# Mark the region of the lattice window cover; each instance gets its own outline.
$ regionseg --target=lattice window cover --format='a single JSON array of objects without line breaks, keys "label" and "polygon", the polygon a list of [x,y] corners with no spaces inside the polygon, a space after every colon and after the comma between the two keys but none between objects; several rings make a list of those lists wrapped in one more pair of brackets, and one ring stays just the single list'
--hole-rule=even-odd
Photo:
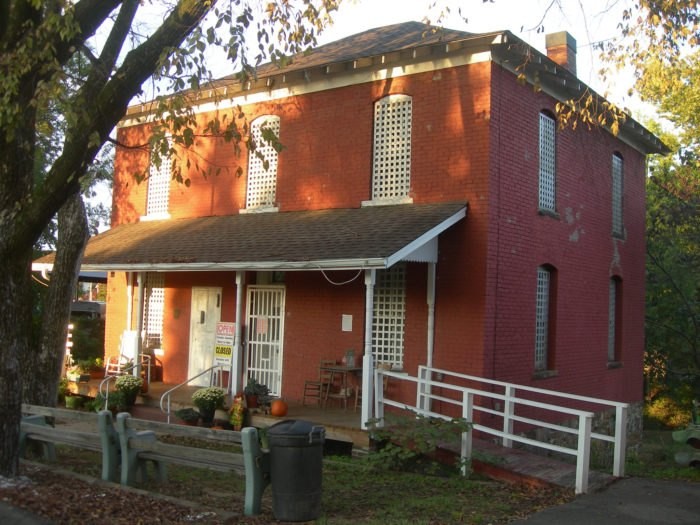
[{"label": "lattice window cover", "polygon": [[551,272],[545,268],[539,267],[537,271],[536,310],[535,343],[535,370],[544,370],[547,368],[548,354],[549,310],[550,290]]},{"label": "lattice window cover", "polygon": [[615,279],[611,279],[609,285],[609,308],[608,331],[608,361],[616,361],[616,343],[617,321],[616,317],[617,305],[617,283]]},{"label": "lattice window cover", "polygon": [[390,269],[377,272],[377,280],[374,290],[374,310],[372,330],[372,345],[376,361],[382,363],[391,363],[397,368],[403,368],[405,314],[406,310],[406,274],[405,265],[398,265]]},{"label": "lattice window cover", "polygon": [[172,161],[168,158],[161,158],[161,163],[159,167],[154,163],[154,156],[152,152],[151,163],[149,169],[149,174],[147,194],[146,216],[155,216],[168,214],[169,209],[168,205],[171,176],[171,171]]},{"label": "lattice window cover", "polygon": [[612,155],[612,233],[617,236],[622,236],[624,227],[623,222],[623,159],[618,155]]},{"label": "lattice window cover", "polygon": [[[270,130],[279,138],[280,126],[280,118],[275,116],[264,116],[257,119],[251,123],[251,135],[256,145],[256,150],[249,153],[248,172],[248,180],[246,204],[246,208],[271,207],[275,205],[276,199],[277,170],[278,162],[278,153],[272,145],[263,138],[263,130]],[[267,170],[265,164],[267,162]]]},{"label": "lattice window cover", "polygon": [[556,183],[555,121],[553,118],[544,113],[540,113],[539,126],[539,209],[544,210],[555,211]]},{"label": "lattice window cover", "polygon": [[145,281],[144,309],[143,318],[144,344],[145,349],[161,348],[162,344],[164,301],[165,291],[163,274],[157,273],[147,273]]},{"label": "lattice window cover", "polygon": [[395,200],[408,197],[410,189],[412,114],[412,97],[405,95],[391,95],[381,99],[375,103],[374,120],[374,145],[372,191],[372,200]]}]

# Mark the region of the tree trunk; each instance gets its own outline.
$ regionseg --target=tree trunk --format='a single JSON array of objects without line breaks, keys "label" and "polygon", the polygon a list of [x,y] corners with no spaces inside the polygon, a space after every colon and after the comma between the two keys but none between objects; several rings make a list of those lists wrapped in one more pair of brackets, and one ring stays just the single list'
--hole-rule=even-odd
[{"label": "tree trunk", "polygon": [[0,475],[8,477],[15,476],[19,466],[18,449],[22,386],[20,370],[20,360],[27,354],[29,330],[31,326],[31,296],[28,292],[30,285],[30,277],[31,249],[23,253],[15,253],[11,255],[0,253],[0,273],[3,277],[0,281],[0,295],[3,313],[0,317],[0,333],[2,337],[0,348],[0,434],[3,438],[0,448]]},{"label": "tree trunk", "polygon": [[29,403],[50,406],[56,406],[58,384],[63,371],[67,328],[70,318],[70,306],[75,293],[82,256],[89,235],[87,219],[84,205],[80,195],[75,193],[58,212],[58,239],[55,264],[51,276],[49,288],[45,301],[42,319],[40,345],[27,354],[27,358],[22,364],[24,376],[24,400]]}]

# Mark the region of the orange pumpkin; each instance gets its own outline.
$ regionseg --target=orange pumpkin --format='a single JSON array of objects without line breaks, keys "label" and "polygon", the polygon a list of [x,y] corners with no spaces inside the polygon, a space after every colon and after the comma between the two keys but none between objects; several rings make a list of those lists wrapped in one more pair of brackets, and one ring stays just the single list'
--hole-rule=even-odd
[{"label": "orange pumpkin", "polygon": [[271,415],[277,417],[282,417],[286,415],[288,411],[288,404],[284,401],[280,399],[275,399],[277,400],[272,401],[271,405],[270,410]]}]

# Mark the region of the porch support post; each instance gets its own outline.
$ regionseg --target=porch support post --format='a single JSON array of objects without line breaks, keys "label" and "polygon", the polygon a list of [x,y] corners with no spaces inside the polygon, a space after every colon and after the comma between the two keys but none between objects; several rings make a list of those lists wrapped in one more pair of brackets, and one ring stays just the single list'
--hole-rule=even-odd
[{"label": "porch support post", "polygon": [[133,300],[134,296],[133,291],[133,284],[134,272],[127,272],[127,286],[126,290],[127,296],[127,310],[126,329],[130,331],[133,325]]},{"label": "porch support post", "polygon": [[244,271],[236,271],[236,301],[234,339],[234,353],[232,361],[232,367],[230,375],[230,390],[232,395],[235,395],[243,390],[243,377],[242,334],[242,308],[244,280]]},{"label": "porch support post", "polygon": [[145,272],[138,272],[137,276],[138,288],[137,317],[136,322],[137,326],[136,349],[134,359],[135,366],[133,369],[133,375],[140,378],[141,370],[141,361],[142,347],[143,327],[144,305],[145,294],[146,276]]},{"label": "porch support post", "polygon": [[[435,306],[436,266],[435,262],[428,263],[427,282],[427,305],[428,309],[427,330],[427,339],[426,346],[427,350],[426,361],[426,365],[430,370],[433,366],[435,326]],[[421,405],[427,405],[426,400],[429,399],[429,384],[422,383],[419,387],[423,390],[424,395],[420,397],[421,401]],[[421,406],[420,408],[426,410],[430,408],[429,406]],[[427,374],[432,375],[432,373],[429,369]]]},{"label": "porch support post", "polygon": [[372,408],[373,400],[374,358],[372,351],[372,327],[373,317],[374,287],[376,279],[376,269],[367,269],[365,273],[366,301],[365,310],[365,323],[364,346],[363,365],[362,386],[361,429],[367,429],[367,422],[372,418],[373,412]]}]

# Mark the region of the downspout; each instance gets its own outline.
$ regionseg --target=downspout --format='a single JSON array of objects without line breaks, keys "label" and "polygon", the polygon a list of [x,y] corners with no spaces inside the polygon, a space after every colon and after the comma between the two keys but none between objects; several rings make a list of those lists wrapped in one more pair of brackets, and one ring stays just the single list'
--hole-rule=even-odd
[{"label": "downspout", "polygon": [[145,290],[145,286],[146,276],[144,272],[138,272],[138,292],[137,315],[137,329],[135,361],[134,374],[137,377],[141,377],[141,364],[142,344],[143,322]]},{"label": "downspout", "polygon": [[234,340],[234,354],[232,362],[232,368],[230,376],[230,390],[233,395],[243,391],[242,379],[243,373],[242,344],[242,307],[244,279],[244,271],[236,271],[236,306],[235,317]]},{"label": "downspout", "polygon": [[372,334],[374,291],[374,287],[376,279],[376,269],[365,270],[365,284],[366,290],[364,347],[362,385],[361,428],[367,430],[367,422],[372,418],[373,390],[374,366],[374,359],[372,353]]}]

